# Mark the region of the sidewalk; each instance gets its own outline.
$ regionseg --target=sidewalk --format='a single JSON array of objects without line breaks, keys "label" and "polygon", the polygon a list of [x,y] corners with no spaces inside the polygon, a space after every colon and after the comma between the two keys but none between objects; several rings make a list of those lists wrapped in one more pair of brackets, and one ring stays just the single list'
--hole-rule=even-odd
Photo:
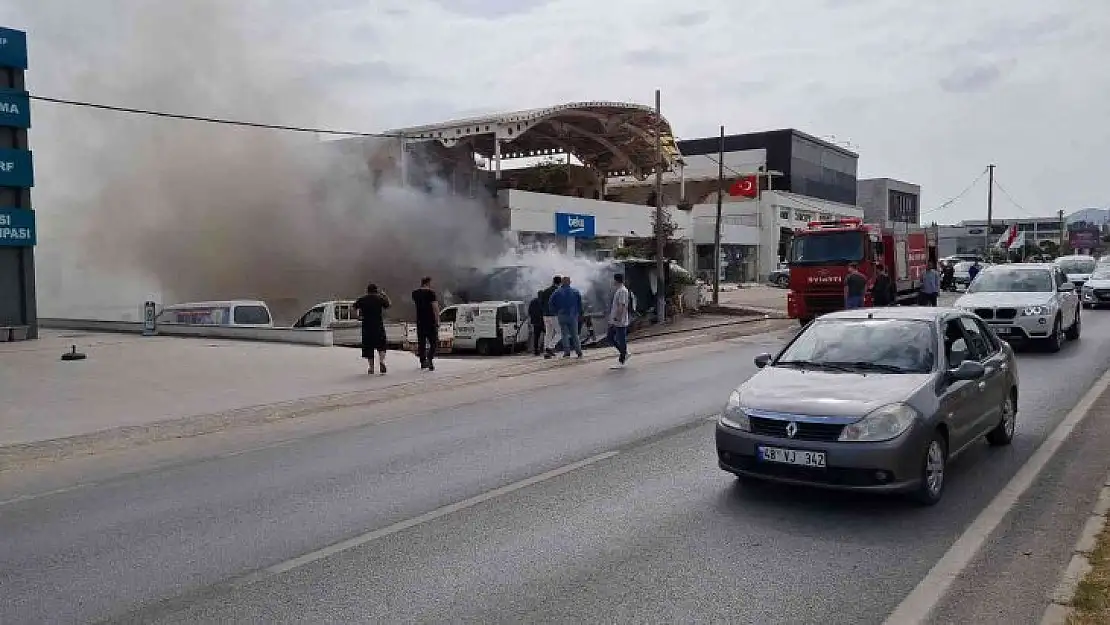
[{"label": "sidewalk", "polygon": [[[0,472],[23,462],[135,446],[155,441],[207,434],[238,426],[251,425],[441,391],[573,365],[575,361],[550,361],[526,355],[485,358],[467,356],[439,358],[436,373],[421,372],[413,354],[390,351],[388,376],[368,376],[358,349],[196,339],[45,331],[38,342],[0,344]],[[673,335],[641,339],[633,347],[634,353],[649,353],[779,329],[775,322],[761,319],[715,319],[707,317],[699,322],[715,321],[716,325],[706,328],[688,320],[675,326]],[[74,343],[89,359],[64,363],[59,357]],[[587,350],[586,363],[612,358],[611,349]]]},{"label": "sidewalk", "polygon": [[1104,625],[1110,622],[1110,527],[1107,523],[1107,516],[1110,511],[1110,476],[1108,476],[1105,485],[1074,549],[1074,553],[1053,595],[1053,602],[1046,611],[1041,625]]}]

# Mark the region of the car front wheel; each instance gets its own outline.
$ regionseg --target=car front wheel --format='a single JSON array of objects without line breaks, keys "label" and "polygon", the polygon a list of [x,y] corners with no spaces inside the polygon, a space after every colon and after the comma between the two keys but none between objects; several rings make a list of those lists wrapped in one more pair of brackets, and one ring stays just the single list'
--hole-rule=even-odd
[{"label": "car front wheel", "polygon": [[922,464],[921,475],[921,482],[914,496],[918,503],[931,506],[939,502],[942,498],[945,484],[947,456],[947,445],[941,432],[937,431],[933,435],[926,447]]},{"label": "car front wheel", "polygon": [[1077,306],[1074,320],[1072,325],[1068,330],[1066,334],[1067,339],[1072,341],[1077,340],[1080,338],[1082,326],[1081,325],[1081,321],[1080,308]]},{"label": "car front wheel", "polygon": [[1064,338],[1061,319],[1058,315],[1055,319],[1051,335],[1045,340],[1047,350],[1052,353],[1059,352],[1062,348],[1064,342]]},{"label": "car front wheel", "polygon": [[1001,446],[1008,445],[1012,443],[1016,426],[1016,415],[1017,409],[1016,402],[1014,398],[1014,391],[1009,391],[1001,406],[1001,415],[1000,420],[997,426],[987,434],[986,438],[989,444],[993,446]]}]

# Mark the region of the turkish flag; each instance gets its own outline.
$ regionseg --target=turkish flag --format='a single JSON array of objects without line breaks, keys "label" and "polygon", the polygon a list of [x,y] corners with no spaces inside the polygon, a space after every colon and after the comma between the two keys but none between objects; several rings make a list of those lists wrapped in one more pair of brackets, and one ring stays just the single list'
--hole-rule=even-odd
[{"label": "turkish flag", "polygon": [[754,198],[758,196],[759,187],[758,186],[758,178],[755,176],[745,176],[737,180],[729,187],[728,192],[730,196],[738,196],[750,198]]}]

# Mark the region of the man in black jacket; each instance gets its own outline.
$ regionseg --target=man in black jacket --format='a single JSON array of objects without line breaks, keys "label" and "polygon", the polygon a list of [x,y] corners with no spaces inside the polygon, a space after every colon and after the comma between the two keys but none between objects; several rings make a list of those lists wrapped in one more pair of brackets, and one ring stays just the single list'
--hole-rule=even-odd
[{"label": "man in black jacket", "polygon": [[890,306],[894,304],[895,300],[895,287],[893,282],[886,270],[884,265],[878,264],[876,267],[877,274],[872,289],[872,302],[875,307]]},{"label": "man in black jacket", "polygon": [[533,298],[529,304],[528,311],[532,334],[532,342],[534,355],[539,356],[541,353],[542,340],[545,330],[544,311],[543,300],[544,292],[539,290],[537,297]]},{"label": "man in black jacket", "polygon": [[551,297],[561,284],[562,280],[561,276],[554,276],[552,285],[540,292],[545,339],[544,344],[545,348],[544,353],[545,358],[553,358],[555,346],[558,345],[561,335],[558,322],[555,311],[551,308],[550,303]]}]

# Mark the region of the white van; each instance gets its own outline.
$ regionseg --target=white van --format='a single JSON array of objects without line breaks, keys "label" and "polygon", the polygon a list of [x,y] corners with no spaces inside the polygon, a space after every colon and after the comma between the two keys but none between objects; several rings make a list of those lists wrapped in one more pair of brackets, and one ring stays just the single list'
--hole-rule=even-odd
[{"label": "white van", "polygon": [[[318,303],[302,315],[293,325],[293,329],[314,329],[331,330],[333,334],[333,344],[339,346],[362,346],[362,325],[354,305],[356,300],[336,300]],[[387,345],[391,348],[408,349],[417,343],[416,325],[402,322],[385,323]],[[440,327],[438,353],[449,353],[452,349],[453,335],[451,325]]]},{"label": "white van", "polygon": [[232,300],[230,301],[221,301],[199,302],[176,304],[164,307],[156,319],[157,325],[190,325],[264,328],[273,326],[272,316],[265,302],[258,300]]},{"label": "white van", "polygon": [[453,347],[457,350],[475,350],[481,356],[497,354],[527,346],[531,338],[531,328],[527,315],[527,308],[523,301],[488,301],[454,305],[444,308],[440,314],[441,326],[453,325]]}]

